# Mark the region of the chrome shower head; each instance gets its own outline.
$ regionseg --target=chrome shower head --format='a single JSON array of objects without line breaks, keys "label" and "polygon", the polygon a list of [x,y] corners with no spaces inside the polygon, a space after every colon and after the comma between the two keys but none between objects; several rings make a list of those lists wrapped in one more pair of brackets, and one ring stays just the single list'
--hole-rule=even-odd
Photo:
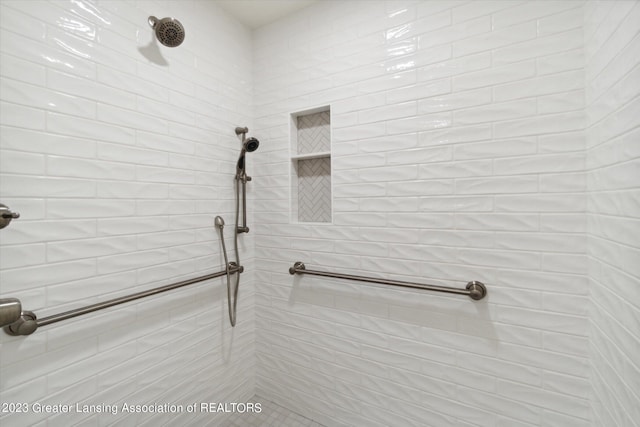
[{"label": "chrome shower head", "polygon": [[183,25],[176,19],[167,17],[160,20],[154,16],[150,16],[148,19],[148,23],[155,32],[157,38],[162,44],[168,47],[177,47],[184,41],[185,35],[185,31]]}]

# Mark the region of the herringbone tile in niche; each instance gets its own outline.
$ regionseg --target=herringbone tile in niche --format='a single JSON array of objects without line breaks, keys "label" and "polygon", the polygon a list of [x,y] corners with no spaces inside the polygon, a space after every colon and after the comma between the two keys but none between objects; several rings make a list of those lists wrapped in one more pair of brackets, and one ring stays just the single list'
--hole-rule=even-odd
[{"label": "herringbone tile in niche", "polygon": [[307,159],[298,161],[298,220],[301,222],[331,222],[331,169],[330,158],[325,158]]},{"label": "herringbone tile in niche", "polygon": [[297,140],[298,154],[306,154],[318,152],[330,151],[330,115],[328,111],[316,113],[297,117]]}]

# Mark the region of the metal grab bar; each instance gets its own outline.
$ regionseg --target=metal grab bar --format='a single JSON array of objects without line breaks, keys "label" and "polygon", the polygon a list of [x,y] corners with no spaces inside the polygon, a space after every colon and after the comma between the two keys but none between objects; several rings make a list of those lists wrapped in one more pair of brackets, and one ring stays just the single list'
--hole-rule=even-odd
[{"label": "metal grab bar", "polygon": [[382,279],[369,277],[312,270],[307,270],[305,264],[301,262],[295,262],[293,266],[289,268],[290,275],[299,274],[307,274],[328,277],[358,281],[397,286],[409,288],[420,289],[439,292],[466,295],[475,300],[482,300],[487,294],[487,290],[484,284],[478,281],[470,281],[464,289],[424,284],[402,281]]},{"label": "metal grab bar", "polygon": [[[226,269],[222,271],[190,279],[132,294],[79,308],[37,319],[35,313],[28,311],[22,311],[19,319],[4,328],[5,332],[10,335],[16,336],[21,335],[30,335],[40,327],[48,325],[72,318],[132,301],[146,297],[166,292],[175,289],[222,276],[228,274]],[[229,265],[229,274],[244,272],[244,267],[232,262]]]}]

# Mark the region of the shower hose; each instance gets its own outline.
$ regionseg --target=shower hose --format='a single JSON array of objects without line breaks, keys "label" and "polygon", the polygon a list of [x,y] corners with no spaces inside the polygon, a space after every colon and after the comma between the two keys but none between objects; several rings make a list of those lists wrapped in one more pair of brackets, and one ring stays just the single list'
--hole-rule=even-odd
[{"label": "shower hose", "polygon": [[[230,268],[224,236],[223,229],[224,222],[221,217],[219,217],[221,222],[218,226],[220,230],[222,244],[224,257],[227,283],[227,290],[229,318],[232,327],[234,327],[236,323],[237,301],[240,279],[240,272],[236,272],[236,276],[235,285],[233,291],[233,298],[231,297],[232,293],[231,288],[231,275]],[[240,262],[238,246],[239,207],[240,197],[240,184],[238,180],[236,180],[236,205],[235,216],[234,239],[234,246],[236,258],[235,266],[240,266]]]}]

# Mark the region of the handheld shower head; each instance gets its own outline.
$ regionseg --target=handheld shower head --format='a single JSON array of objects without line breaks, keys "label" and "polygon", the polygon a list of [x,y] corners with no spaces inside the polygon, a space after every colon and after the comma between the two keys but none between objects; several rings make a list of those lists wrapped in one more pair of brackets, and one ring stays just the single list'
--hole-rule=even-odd
[{"label": "handheld shower head", "polygon": [[250,152],[256,151],[259,145],[259,139],[251,137],[245,140],[244,140],[241,152],[237,163],[236,174],[237,176],[241,176],[245,175],[245,153]]},{"label": "handheld shower head", "polygon": [[168,47],[177,47],[184,41],[185,35],[185,31],[183,25],[176,19],[167,17],[160,20],[154,16],[150,16],[148,19],[148,23],[155,32],[157,38],[162,44]]},{"label": "handheld shower head", "polygon": [[259,144],[259,140],[254,137],[249,137],[243,144],[243,151],[249,152],[253,152],[254,151],[258,148]]}]

